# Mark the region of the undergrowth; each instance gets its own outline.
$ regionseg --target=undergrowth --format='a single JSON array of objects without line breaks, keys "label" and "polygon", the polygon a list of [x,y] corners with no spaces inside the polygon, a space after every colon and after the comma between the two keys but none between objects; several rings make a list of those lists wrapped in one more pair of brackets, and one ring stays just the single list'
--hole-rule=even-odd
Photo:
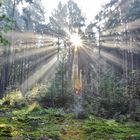
[{"label": "undergrowth", "polygon": [[19,109],[10,107],[7,110],[7,106],[6,108],[1,106],[0,113],[0,139],[3,140],[13,140],[11,139],[17,140],[15,139],[22,140],[39,140],[43,139],[58,140],[128,140],[130,136],[131,137],[135,137],[136,140],[140,140],[140,125],[137,123],[131,122],[123,124],[116,122],[113,120],[107,120],[93,116],[89,116],[85,119],[76,119],[75,115],[71,113],[65,113],[63,109],[59,109],[51,108],[46,109],[41,107],[36,103],[27,106]]}]

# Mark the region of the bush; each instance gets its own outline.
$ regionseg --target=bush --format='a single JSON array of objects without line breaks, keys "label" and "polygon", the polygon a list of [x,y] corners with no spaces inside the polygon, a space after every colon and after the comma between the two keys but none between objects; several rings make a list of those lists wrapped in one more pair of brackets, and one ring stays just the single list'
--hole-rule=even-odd
[{"label": "bush", "polygon": [[16,107],[20,106],[21,102],[23,98],[22,94],[19,90],[15,90],[11,92],[7,92],[3,98],[2,101],[2,105],[10,107],[11,106],[12,107]]}]

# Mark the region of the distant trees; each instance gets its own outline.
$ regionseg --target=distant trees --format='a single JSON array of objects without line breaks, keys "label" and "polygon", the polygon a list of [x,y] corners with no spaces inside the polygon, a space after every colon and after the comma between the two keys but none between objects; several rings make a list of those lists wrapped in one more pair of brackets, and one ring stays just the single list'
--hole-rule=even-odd
[{"label": "distant trees", "polygon": [[[41,35],[35,35],[34,32],[41,32],[42,34],[42,28],[44,28],[44,22],[45,18],[44,16],[45,12],[40,0],[33,1],[31,0],[1,0],[0,15],[0,50],[1,48],[0,55],[1,60],[0,63],[0,93],[1,91],[0,97],[2,96],[5,91],[9,88],[11,90],[16,88],[20,88],[20,85],[28,78],[29,74],[34,73],[32,72],[36,70],[36,67],[40,65],[49,58],[48,55],[51,56],[55,54],[56,53],[56,49],[51,50],[51,53],[48,53],[46,46],[48,47],[48,45],[44,46],[44,42],[50,44],[46,41],[43,40],[45,39],[39,36]],[[39,45],[42,47],[40,50],[37,47],[37,43],[41,40],[43,45]],[[8,42],[7,38],[11,43],[8,47],[4,45]],[[18,55],[22,56],[23,57],[17,59]],[[36,54],[32,53],[36,51]],[[33,32],[31,33],[26,33],[28,32]],[[20,10],[19,7],[19,3],[20,5]],[[8,31],[8,33],[5,32]]]},{"label": "distant trees", "polygon": [[68,7],[69,17],[68,18],[69,22],[68,20],[69,24],[69,29],[72,30],[74,29],[72,28],[78,28],[79,29],[83,26],[85,25],[85,17],[83,17],[80,9],[76,3],[74,1],[70,0],[68,2]]},{"label": "distant trees", "polygon": [[54,10],[51,17],[50,18],[50,22],[49,24],[51,29],[54,31],[54,30],[57,31],[59,30],[60,35],[63,32],[66,36],[67,32],[72,32],[76,29],[79,29],[79,31],[81,27],[85,25],[85,18],[83,17],[80,9],[74,1],[70,0],[68,2],[68,3],[63,5],[61,2],[59,3],[57,9],[54,9]]},{"label": "distant trees", "polygon": [[48,19],[50,19],[49,26],[52,31],[53,34],[58,37],[59,36],[63,36],[64,38],[65,33],[65,29],[66,29],[68,25],[67,18],[68,12],[67,14],[67,9],[66,5],[62,5],[62,4],[60,1],[56,10],[55,8],[53,12],[52,11],[52,16]]},{"label": "distant trees", "polygon": [[1,44],[6,45],[10,44],[10,43],[4,36],[5,33],[9,30],[10,30],[11,25],[12,21],[7,17],[4,15],[0,15],[0,46]]},{"label": "distant trees", "polygon": [[35,0],[37,1],[32,2],[29,7],[23,8],[23,13],[22,17],[25,23],[25,29],[29,31],[31,30],[32,31],[36,31],[36,27],[40,24],[42,24],[45,20],[45,15],[44,17],[45,13],[43,6],[44,5],[42,5],[40,0]]},{"label": "distant trees", "polygon": [[[112,0],[103,6],[102,9],[96,16],[92,23],[89,24],[87,31],[90,29],[91,32],[88,32],[89,37],[91,33],[95,34],[97,45],[93,44],[92,47],[94,53],[94,48],[100,47],[100,61],[99,59],[100,64],[96,65],[94,62],[94,71],[90,69],[91,79],[93,78],[93,83],[91,82],[88,84],[93,86],[90,90],[87,86],[86,92],[87,90],[87,95],[85,94],[85,98],[89,105],[93,106],[93,108],[85,108],[90,109],[90,111],[106,117],[111,117],[109,116],[117,117],[121,114],[130,114],[131,117],[138,118],[139,116],[138,109],[136,109],[140,107],[139,87],[140,83],[139,74],[140,70],[140,66],[138,62],[140,59],[139,38],[140,32],[140,28],[139,24],[140,16],[139,10],[140,10],[140,0],[129,1],[121,0],[122,1],[116,0]],[[107,70],[103,71],[103,66],[105,66]],[[100,81],[98,84],[98,76]],[[93,29],[96,29],[94,33]]]},{"label": "distant trees", "polygon": [[[13,0],[15,1],[9,0],[2,0],[2,13],[6,15],[6,16],[10,18],[14,21],[12,25],[12,28],[15,30],[27,30],[34,31],[32,30],[36,31],[36,26],[37,28],[38,24],[42,24],[43,23],[45,19],[44,14],[45,14],[44,9],[42,5],[40,0],[32,1],[34,0]],[[22,5],[22,2],[27,2],[30,4],[26,7],[23,7],[21,10],[20,8],[21,12],[19,12],[18,5],[20,2]],[[39,19],[41,20],[38,20]]]},{"label": "distant trees", "polygon": [[8,17],[3,13],[2,12],[1,6],[2,8],[2,3],[0,3],[0,46],[1,44],[5,45],[9,44],[8,40],[6,38],[5,40],[4,33],[5,33],[10,29],[12,21],[11,21],[9,17]]},{"label": "distant trees", "polygon": [[[67,4],[62,4],[61,2],[59,3],[57,8],[52,12],[52,16],[50,17],[50,21],[48,25],[46,24],[45,23],[45,13],[41,0],[35,0],[37,1],[31,0],[2,0],[1,3],[1,13],[3,14],[12,20],[13,20],[12,27],[12,29],[17,30],[23,31],[25,30],[39,32],[43,33],[43,29],[44,31],[44,33],[57,34],[58,37],[58,34],[64,36],[67,34],[67,30],[70,31],[74,31],[75,29],[79,29],[83,26],[85,25],[85,18],[83,17],[80,9],[74,1],[70,0],[69,0]],[[30,3],[26,6],[20,7],[23,9],[19,9],[19,4],[23,5],[22,4],[23,2],[27,4],[28,3]],[[46,31],[49,30],[50,32]]]}]

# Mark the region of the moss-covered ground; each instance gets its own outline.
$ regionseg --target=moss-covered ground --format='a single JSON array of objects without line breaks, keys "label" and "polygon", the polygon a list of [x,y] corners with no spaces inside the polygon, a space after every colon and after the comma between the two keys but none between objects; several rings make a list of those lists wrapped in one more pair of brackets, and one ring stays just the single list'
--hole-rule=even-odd
[{"label": "moss-covered ground", "polygon": [[66,113],[61,109],[51,109],[53,108],[45,109],[40,107],[36,104],[33,104],[26,107],[18,109],[14,108],[6,107],[1,107],[0,110],[0,140],[128,140],[130,136],[135,138],[136,140],[140,140],[140,124],[137,122],[131,122],[123,124],[118,123],[113,120],[107,120],[99,118],[96,117],[91,115],[84,119],[77,119],[74,114]]}]

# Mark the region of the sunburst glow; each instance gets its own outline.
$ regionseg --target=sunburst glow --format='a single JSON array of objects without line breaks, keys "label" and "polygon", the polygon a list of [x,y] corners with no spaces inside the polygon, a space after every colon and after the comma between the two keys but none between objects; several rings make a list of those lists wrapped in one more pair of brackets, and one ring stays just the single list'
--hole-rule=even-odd
[{"label": "sunburst glow", "polygon": [[79,37],[78,34],[71,34],[70,37],[70,39],[73,45],[76,46],[81,46],[82,43],[80,35]]}]

